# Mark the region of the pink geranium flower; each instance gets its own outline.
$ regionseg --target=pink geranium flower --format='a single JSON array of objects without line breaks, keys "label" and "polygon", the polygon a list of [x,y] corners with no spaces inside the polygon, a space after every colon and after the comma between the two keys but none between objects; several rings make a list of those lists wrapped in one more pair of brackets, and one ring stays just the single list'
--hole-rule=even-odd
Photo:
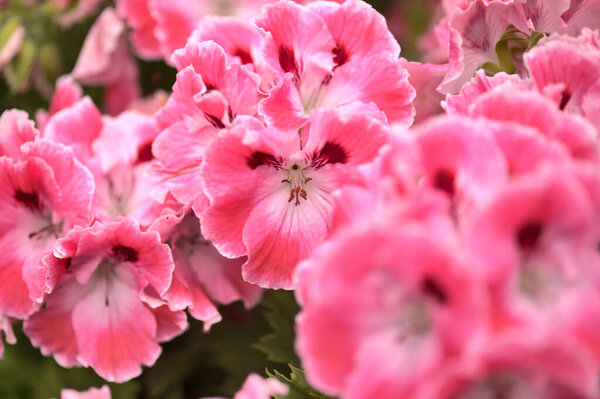
[{"label": "pink geranium flower", "polygon": [[164,108],[156,116],[157,124],[162,131],[153,144],[153,153],[159,162],[154,174],[160,179],[164,180],[166,188],[183,204],[192,204],[202,196],[202,183],[198,172],[206,150],[219,131],[229,125],[240,115],[256,115],[259,98],[257,75],[244,68],[238,63],[230,63],[224,50],[212,41],[199,43],[191,42],[183,49],[174,53],[173,61],[179,70],[172,94]]},{"label": "pink geranium flower", "polygon": [[0,314],[0,360],[3,356],[4,351],[3,336],[7,343],[12,344],[16,344],[16,338],[13,331],[12,326],[12,322],[11,318],[4,315]]},{"label": "pink geranium flower", "polygon": [[71,150],[64,146],[44,140],[39,140],[22,145],[21,160],[15,160],[4,156],[0,158],[0,233],[0,246],[5,254],[0,261],[0,314],[23,319],[39,308],[44,293],[52,291],[53,283],[47,281],[48,272],[41,267],[41,257],[47,252],[51,251],[57,240],[75,225],[87,225],[91,220],[91,199],[94,189],[93,178],[87,169],[75,159]]},{"label": "pink geranium flower", "polygon": [[91,388],[83,392],[79,392],[71,389],[65,389],[61,390],[61,399],[111,399],[111,393],[109,388],[106,384],[100,388]]},{"label": "pink geranium flower", "polygon": [[388,139],[385,125],[365,114],[340,115],[330,109],[311,113],[310,125],[300,134],[262,127],[257,121],[252,125],[239,123],[224,131],[208,149],[202,169],[205,191],[211,204],[201,216],[203,232],[226,257],[249,256],[242,270],[245,280],[264,287],[293,289],[291,277],[293,269],[297,262],[309,255],[313,248],[325,238],[331,218],[331,192],[345,184],[355,182],[359,179],[355,172],[357,166],[373,160],[379,148]]},{"label": "pink geranium flower", "polygon": [[411,397],[443,370],[461,365],[461,355],[477,342],[485,323],[486,296],[468,270],[469,265],[464,263],[444,231],[429,229],[415,221],[399,222],[395,219],[370,223],[352,224],[339,231],[332,240],[318,248],[309,259],[299,265],[296,275],[297,294],[302,310],[297,319],[297,337],[296,346],[310,382],[326,393],[347,398],[388,398]]},{"label": "pink geranium flower", "polygon": [[[275,87],[269,91],[269,97],[261,102],[260,109],[268,123],[282,129],[301,128],[307,121],[311,110],[321,108],[362,108],[371,103],[384,112],[388,120],[407,126],[412,123],[414,112],[412,101],[416,93],[408,81],[408,73],[398,61],[399,47],[391,35],[382,17],[367,4],[361,1],[347,1],[340,5],[333,2],[317,2],[305,7],[289,1],[283,1],[264,7],[254,23],[265,32],[263,57],[275,75]],[[356,27],[352,30],[346,29],[349,23]],[[296,29],[289,29],[290,24]]]},{"label": "pink geranium flower", "polygon": [[508,27],[509,23],[508,17],[514,0],[502,1],[472,0],[463,9],[457,10],[448,19],[449,35],[449,67],[448,72],[438,89],[443,93],[457,93],[465,83],[469,81],[477,69],[487,62],[498,64],[499,62],[496,52],[496,45]]},{"label": "pink geranium flower", "polygon": [[157,232],[141,232],[136,222],[126,219],[105,224],[97,223],[88,228],[71,230],[58,244],[53,253],[44,257],[44,265],[51,271],[51,280],[56,281],[57,289],[47,299],[45,308],[32,315],[24,325],[24,329],[34,345],[46,355],[53,354],[58,363],[65,367],[77,365],[90,366],[101,376],[110,381],[124,382],[140,374],[142,365],[152,366],[162,351],[157,342],[168,341],[188,328],[185,315],[182,311],[172,312],[162,297],[170,285],[174,266],[169,247],[161,242]]},{"label": "pink geranium flower", "polygon": [[89,32],[72,73],[73,78],[81,83],[93,85],[101,85],[106,87],[105,100],[105,105],[108,112],[115,115],[125,110],[130,103],[140,97],[137,66],[127,47],[125,35],[125,24],[117,15],[113,9],[109,8],[102,13]]},{"label": "pink geranium flower", "polygon": [[214,304],[227,304],[241,299],[248,308],[255,305],[260,298],[262,290],[258,287],[247,283],[242,279],[241,268],[246,259],[229,259],[222,256],[211,243],[202,236],[198,219],[192,214],[188,214],[174,230],[170,239],[175,267],[172,284],[165,295],[171,306],[183,309],[187,308],[191,316],[204,322],[206,331],[214,324],[222,319]]},{"label": "pink geranium flower", "polygon": [[6,156],[16,160],[22,158],[21,145],[27,142],[33,141],[40,136],[39,131],[34,127],[34,122],[30,120],[26,112],[14,109],[5,111],[0,116],[0,156]]},{"label": "pink geranium flower", "polygon": [[597,239],[589,239],[595,229],[593,221],[597,219],[597,210],[593,207],[590,196],[573,170],[574,166],[564,167],[560,169],[548,167],[515,179],[484,207],[480,208],[466,231],[466,244],[468,249],[478,261],[478,273],[485,277],[493,296],[495,321],[498,325],[515,324],[534,325],[538,331],[565,331],[598,358],[599,335],[593,327],[600,316],[599,300],[597,291],[598,274],[595,268],[596,262],[577,255],[584,252],[588,253],[596,247]]},{"label": "pink geranium flower", "polygon": [[[276,395],[287,395],[289,391],[288,386],[274,378],[269,378],[265,379],[258,375],[253,373],[248,376],[240,389],[233,397],[233,399],[269,399]],[[227,398],[215,397],[210,398],[200,398],[203,399],[225,399]]]},{"label": "pink geranium flower", "polygon": [[600,69],[598,65],[600,61],[600,36],[597,31],[586,29],[576,38],[568,36],[553,35],[540,41],[538,45],[524,55],[525,64],[537,89],[555,100],[558,108],[566,112],[581,115],[589,119],[596,127],[600,129],[600,104]]}]

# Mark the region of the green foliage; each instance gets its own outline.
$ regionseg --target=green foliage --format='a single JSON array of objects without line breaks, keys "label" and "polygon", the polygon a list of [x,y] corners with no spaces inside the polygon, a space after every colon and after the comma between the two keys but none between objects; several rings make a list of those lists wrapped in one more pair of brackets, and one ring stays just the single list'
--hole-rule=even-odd
[{"label": "green foliage", "polygon": [[296,364],[301,364],[294,350],[295,335],[294,328],[294,319],[300,308],[294,299],[293,292],[280,290],[280,291],[267,291],[261,304],[265,318],[273,331],[262,337],[254,347],[266,354],[268,359],[272,361],[285,364],[289,363]]},{"label": "green foliage", "polygon": [[289,363],[290,372],[289,377],[276,370],[271,371],[267,370],[267,376],[275,378],[288,385],[289,389],[289,393],[285,396],[275,395],[275,399],[325,399],[330,398],[317,392],[309,386],[305,379],[303,371]]}]

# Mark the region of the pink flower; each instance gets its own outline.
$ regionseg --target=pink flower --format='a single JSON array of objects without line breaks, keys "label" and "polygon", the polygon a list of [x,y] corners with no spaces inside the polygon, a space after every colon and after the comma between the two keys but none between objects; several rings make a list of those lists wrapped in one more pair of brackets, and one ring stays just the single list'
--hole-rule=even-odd
[{"label": "pink flower", "polygon": [[496,143],[494,133],[495,125],[486,121],[476,121],[461,117],[441,117],[422,124],[418,129],[414,130],[416,145],[419,151],[421,168],[419,175],[421,187],[426,186],[434,189],[449,200],[460,219],[468,217],[469,213],[490,198],[499,187],[505,184],[508,174],[507,165],[500,147]]},{"label": "pink flower", "polygon": [[560,111],[551,100],[535,91],[523,89],[511,84],[503,84],[478,97],[469,108],[469,115],[473,117],[484,117],[492,120],[515,123],[533,128],[541,135],[564,146],[574,159],[585,161],[597,161],[600,154],[597,144],[598,133],[591,123],[579,116],[566,114]]},{"label": "pink flower", "polygon": [[226,54],[222,48],[213,42],[190,43],[183,49],[174,53],[173,61],[179,70],[172,94],[164,108],[156,116],[157,124],[162,131],[153,144],[153,152],[160,164],[155,171],[155,175],[164,180],[166,188],[183,204],[192,204],[202,196],[202,187],[199,170],[206,149],[221,129],[229,125],[239,116],[256,114],[259,97],[257,76],[237,63],[230,63]]},{"label": "pink flower", "polygon": [[100,112],[89,97],[86,96],[71,105],[60,110],[49,118],[45,126],[43,133],[44,138],[69,146],[80,161],[86,165],[90,165],[92,154],[92,143],[98,136],[102,130],[103,125],[102,116]]},{"label": "pink flower", "polygon": [[146,59],[155,59],[163,57],[168,60],[174,51],[183,47],[194,30],[204,23],[204,17],[209,17],[215,15],[228,15],[240,21],[247,21],[257,14],[261,6],[271,1],[269,0],[238,0],[225,2],[218,0],[192,2],[180,0],[175,1],[159,0],[117,0],[117,8],[119,13],[133,29],[131,36],[131,40],[138,55]]},{"label": "pink flower", "polygon": [[111,399],[111,395],[109,387],[105,385],[100,388],[91,388],[84,392],[80,392],[70,389],[65,389],[61,390],[61,399]]},{"label": "pink flower", "polygon": [[494,305],[494,322],[500,326],[511,324],[531,326],[538,331],[562,331],[572,337],[599,361],[599,335],[592,326],[597,324],[600,316],[599,300],[597,290],[598,284],[597,261],[577,255],[583,253],[589,253],[598,246],[594,223],[597,218],[597,210],[592,205],[591,198],[575,172],[575,166],[557,168],[547,167],[537,172],[518,177],[497,193],[496,197],[485,206],[479,209],[466,230],[466,248],[477,260],[478,267],[477,272],[483,276],[490,288]]},{"label": "pink flower", "polygon": [[511,84],[516,88],[524,88],[526,89],[531,87],[531,82],[527,80],[522,80],[518,75],[508,74],[501,72],[490,77],[486,75],[484,70],[481,69],[476,72],[474,77],[468,83],[464,84],[459,93],[455,95],[448,94],[445,99],[441,104],[445,111],[450,114],[454,114],[469,115],[469,109],[472,103],[480,96],[498,86],[505,84]]},{"label": "pink flower", "polygon": [[417,220],[400,222],[388,219],[350,225],[338,231],[335,237],[317,249],[309,259],[299,265],[295,277],[297,284],[297,298],[302,306],[296,325],[297,337],[296,348],[302,360],[309,382],[325,393],[346,398],[389,398],[412,397],[433,378],[448,369],[469,361],[461,357],[477,342],[485,326],[486,297],[455,246],[442,230],[428,229]]},{"label": "pink flower", "polygon": [[61,145],[44,140],[38,140],[23,145],[21,160],[16,160],[6,157],[0,157],[0,179],[2,188],[0,194],[0,246],[5,254],[0,261],[0,313],[13,317],[23,319],[39,308],[44,293],[52,291],[53,283],[46,280],[50,272],[41,267],[41,257],[52,249],[58,239],[75,225],[87,225],[91,220],[91,199],[94,188],[92,176],[84,166],[76,160],[71,150]]},{"label": "pink flower", "polygon": [[358,113],[342,116],[330,109],[311,113],[310,124],[300,134],[238,123],[215,139],[207,151],[202,169],[205,191],[211,204],[201,216],[203,233],[227,257],[249,256],[241,271],[245,280],[263,287],[293,289],[291,277],[295,264],[310,254],[313,248],[325,238],[331,218],[331,192],[345,184],[359,180],[355,171],[357,166],[373,160],[379,148],[387,139],[387,130],[383,124],[367,115]]},{"label": "pink flower", "polygon": [[567,26],[567,33],[575,35],[580,33],[583,28],[598,28],[600,25],[600,1],[596,0],[570,0],[568,9],[561,16]]},{"label": "pink flower", "polygon": [[28,117],[27,112],[14,109],[5,111],[0,116],[0,156],[6,156],[16,160],[21,159],[23,155],[20,149],[22,144],[35,140],[40,135],[33,122]]},{"label": "pink flower", "polygon": [[47,111],[42,109],[36,111],[35,118],[39,129],[43,132],[50,117],[52,116],[62,109],[68,108],[74,105],[82,98],[83,94],[82,88],[73,79],[70,75],[64,75],[57,80],[55,90],[50,101],[49,109]]},{"label": "pink flower", "polygon": [[[289,387],[281,382],[274,378],[269,378],[265,379],[258,375],[253,373],[248,376],[239,391],[234,395],[233,399],[269,399],[276,395],[287,395],[289,391]],[[226,399],[224,398],[218,398],[201,398],[204,399]]]},{"label": "pink flower", "polygon": [[0,359],[3,357],[4,347],[2,336],[3,335],[7,343],[12,344],[16,344],[16,338],[13,331],[12,326],[12,322],[10,318],[4,315],[0,314]]},{"label": "pink flower", "polygon": [[156,26],[156,20],[152,17],[149,0],[117,0],[117,11],[121,17],[125,19],[132,30],[130,34],[130,39],[137,55],[145,59],[155,59],[161,57],[161,53],[158,40],[154,33]]},{"label": "pink flower", "polygon": [[222,318],[213,303],[226,304],[242,299],[247,307],[253,306],[260,299],[262,290],[255,286],[247,283],[242,279],[241,268],[246,259],[228,259],[219,254],[213,245],[202,236],[198,219],[189,213],[177,227],[170,239],[175,267],[173,282],[165,295],[171,306],[183,309],[187,308],[192,317],[205,322],[205,331]]},{"label": "pink flower", "polygon": [[554,99],[557,103],[557,107],[565,112],[582,115],[590,120],[596,127],[600,128],[599,104],[600,96],[600,69],[597,65],[600,61],[600,35],[596,32],[585,28],[579,37],[575,38],[568,36],[553,35],[540,41],[538,45],[524,55],[525,64],[534,83],[538,90]]},{"label": "pink flower", "polygon": [[509,25],[508,16],[512,1],[499,1],[473,0],[463,9],[455,11],[450,17],[448,24],[450,30],[449,45],[449,70],[438,89],[443,93],[457,93],[464,84],[469,81],[477,69],[486,62],[499,63],[495,47]]},{"label": "pink flower", "polygon": [[106,86],[105,101],[108,113],[117,114],[126,109],[129,104],[140,96],[137,67],[133,58],[129,53],[125,39],[125,25],[113,9],[109,8],[102,13],[89,32],[72,73],[73,78],[85,84],[100,85]]},{"label": "pink flower", "polygon": [[416,89],[416,96],[414,103],[416,112],[415,119],[415,123],[418,123],[433,115],[438,114],[442,112],[441,102],[445,97],[435,89],[441,82],[448,68],[447,64],[438,65],[415,62],[410,62],[403,58],[399,60],[409,74],[409,83]]},{"label": "pink flower", "polygon": [[57,283],[57,288],[47,299],[45,308],[32,315],[23,326],[34,346],[39,347],[44,355],[53,354],[58,363],[65,367],[77,365],[90,366],[106,380],[118,382],[126,381],[140,374],[142,365],[152,366],[162,351],[157,342],[168,341],[188,328],[184,313],[170,311],[162,297],[170,285],[174,266],[169,247],[161,242],[157,232],[141,232],[137,223],[127,218],[106,224],[96,223],[90,228],[72,230],[60,241],[52,254],[45,257],[43,261]]},{"label": "pink flower", "polygon": [[233,399],[268,399],[275,395],[287,395],[289,390],[288,386],[273,378],[265,379],[256,374],[250,374],[245,381],[243,385],[238,392],[234,395]]},{"label": "pink flower", "polygon": [[[56,19],[59,24],[66,28],[94,13],[100,6],[103,0],[77,0],[77,5],[70,10],[62,14],[58,15]],[[57,8],[62,9],[72,2],[72,0],[51,0],[59,7]]]},{"label": "pink flower", "polygon": [[469,399],[493,397],[549,399],[557,399],[566,398],[579,399],[597,397],[597,375],[589,357],[576,346],[572,344],[572,336],[557,334],[541,334],[533,328],[528,330],[522,329],[513,330],[510,334],[492,336],[480,342],[479,348],[471,354],[471,367],[454,368],[429,380],[422,388],[417,398],[446,398]]},{"label": "pink flower", "polygon": [[[264,7],[254,23],[265,32],[263,55],[266,62],[275,74],[275,87],[269,91],[269,97],[261,102],[259,109],[269,124],[284,129],[301,128],[307,121],[311,110],[321,108],[363,108],[371,103],[384,113],[388,120],[407,126],[411,124],[414,114],[413,100],[416,92],[408,82],[408,74],[398,61],[399,47],[388,30],[383,18],[366,3],[357,1],[348,1],[340,5],[332,2],[318,2],[304,8],[288,0]],[[346,29],[349,22],[355,26],[353,30]],[[290,24],[297,28],[289,29]]]}]

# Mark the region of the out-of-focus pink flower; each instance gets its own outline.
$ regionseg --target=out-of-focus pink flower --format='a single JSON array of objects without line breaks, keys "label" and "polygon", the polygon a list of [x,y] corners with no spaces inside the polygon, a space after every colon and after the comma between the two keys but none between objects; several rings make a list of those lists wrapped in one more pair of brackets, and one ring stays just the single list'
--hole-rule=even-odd
[{"label": "out-of-focus pink flower", "polygon": [[57,240],[75,225],[86,226],[91,220],[91,198],[94,188],[93,180],[88,170],[76,160],[71,150],[65,146],[44,140],[39,140],[22,145],[22,158],[17,161],[7,157],[0,157],[0,203],[0,246],[5,254],[0,261],[0,314],[23,319],[40,307],[43,294],[52,290],[54,284],[47,279],[50,271],[41,267],[40,258],[47,252],[51,251]]},{"label": "out-of-focus pink flower", "polygon": [[111,399],[111,393],[109,388],[106,384],[100,388],[91,388],[84,392],[80,392],[70,389],[65,389],[61,390],[61,399]]},{"label": "out-of-focus pink flower", "polygon": [[463,86],[458,94],[454,95],[448,94],[445,101],[441,104],[445,111],[450,114],[454,114],[469,115],[469,108],[479,96],[502,84],[508,83],[516,85],[520,87],[527,88],[531,87],[531,82],[521,79],[518,75],[508,74],[502,72],[498,73],[493,76],[487,76],[483,70],[478,70],[473,78]]},{"label": "out-of-focus pink flower", "polygon": [[469,108],[469,115],[475,117],[484,117],[492,120],[516,123],[534,128],[543,136],[550,140],[561,143],[571,154],[573,158],[581,160],[594,161],[600,156],[597,144],[598,133],[591,123],[577,115],[571,115],[561,112],[551,100],[533,90],[526,90],[510,84],[505,84],[497,87],[479,96]]},{"label": "out-of-focus pink flower", "polygon": [[569,7],[561,16],[567,26],[566,32],[573,35],[579,34],[582,29],[588,27],[586,28],[596,29],[600,28],[600,1],[596,0],[569,0]]},{"label": "out-of-focus pink flower", "polygon": [[[234,395],[233,399],[269,399],[276,395],[287,395],[289,391],[289,387],[283,383],[273,378],[268,378],[266,379],[256,374],[250,374],[246,379],[243,385],[238,392]],[[200,398],[203,399],[225,399],[227,398],[215,397],[209,398]]]},{"label": "out-of-focus pink flower", "polygon": [[248,376],[240,390],[234,395],[233,399],[268,399],[275,395],[287,395],[289,388],[284,384],[273,378],[265,379],[256,374],[252,374]]},{"label": "out-of-focus pink flower", "polygon": [[49,118],[61,110],[72,106],[83,97],[83,92],[81,87],[73,79],[70,75],[66,75],[60,77],[57,81],[55,90],[50,101],[50,105],[48,111],[41,109],[36,111],[35,117],[39,130],[43,132],[47,123]]},{"label": "out-of-focus pink flower", "polygon": [[73,78],[81,83],[106,86],[105,103],[107,110],[110,114],[117,114],[126,109],[130,103],[140,97],[140,92],[137,67],[133,58],[128,51],[125,34],[125,24],[117,15],[113,9],[109,8],[102,13],[89,32],[72,73]]},{"label": "out-of-focus pink flower", "polygon": [[273,0],[244,0],[224,1],[220,0],[204,1],[196,1],[138,0],[117,0],[117,8],[119,13],[133,29],[131,36],[136,53],[143,58],[150,59],[164,58],[168,61],[172,53],[176,50],[184,47],[189,37],[195,29],[203,24],[204,17],[217,16],[228,16],[240,21],[248,21],[257,14],[262,6]]},{"label": "out-of-focus pink flower", "polygon": [[[77,0],[77,5],[71,10],[58,15],[56,19],[59,24],[65,28],[69,27],[75,23],[87,17],[96,11],[104,0]],[[64,9],[73,0],[51,0],[59,9]]]},{"label": "out-of-focus pink flower", "polygon": [[62,109],[50,117],[47,122],[43,132],[43,137],[70,147],[78,159],[84,164],[89,166],[92,156],[92,143],[98,136],[102,130],[103,125],[102,116],[100,112],[89,97],[86,96],[79,100],[71,106]]},{"label": "out-of-focus pink flower", "polygon": [[0,156],[6,156],[16,160],[21,159],[23,155],[20,149],[22,144],[35,140],[40,135],[33,122],[28,117],[27,113],[16,109],[12,109],[3,112],[0,116]]},{"label": "out-of-focus pink flower", "polygon": [[[408,74],[398,61],[399,47],[391,35],[382,16],[364,2],[350,1],[340,5],[332,2],[317,2],[304,7],[288,1],[265,6],[261,14],[254,19],[254,23],[265,32],[263,57],[275,75],[275,87],[270,90],[269,97],[261,102],[259,109],[268,123],[282,129],[298,129],[306,123],[311,110],[321,108],[365,108],[370,105],[382,111],[389,122],[410,125],[414,116],[414,88],[408,83]],[[347,30],[347,23],[353,23],[355,29]],[[289,30],[290,23],[298,28]]]},{"label": "out-of-focus pink flower", "polygon": [[330,109],[311,113],[310,125],[304,129],[301,136],[294,132],[286,132],[264,127],[257,123],[255,127],[240,122],[219,135],[208,149],[201,169],[205,192],[211,204],[201,216],[203,232],[226,257],[249,256],[242,269],[244,280],[264,287],[293,289],[292,272],[297,262],[308,256],[315,246],[325,238],[331,218],[331,191],[360,179],[356,172],[358,166],[373,160],[381,146],[387,141],[388,131],[382,123],[366,114],[356,113],[341,115]]},{"label": "out-of-focus pink flower", "polygon": [[32,315],[24,325],[24,330],[36,347],[40,347],[43,355],[53,354],[58,363],[66,367],[77,365],[90,366],[101,376],[109,381],[124,382],[140,374],[142,365],[152,366],[161,352],[158,342],[169,340],[187,329],[185,313],[170,311],[162,297],[170,285],[174,266],[170,251],[166,244],[161,244],[159,234],[155,232],[141,232],[137,223],[127,218],[106,224],[96,223],[90,228],[71,230],[58,244],[53,253],[43,259],[44,264],[52,273],[52,279],[56,280],[57,288],[47,299],[45,308]]},{"label": "out-of-focus pink flower", "polygon": [[492,336],[480,342],[477,349],[471,353],[471,368],[453,368],[430,379],[422,388],[417,398],[458,399],[475,399],[501,396],[512,399],[530,398],[535,399],[560,399],[564,398],[583,399],[597,396],[595,369],[589,357],[576,346],[572,344],[572,337],[562,334],[542,334],[534,329],[515,329],[508,334]]},{"label": "out-of-focus pink flower", "polygon": [[323,392],[348,398],[386,398],[413,397],[432,378],[448,369],[468,366],[469,358],[462,358],[478,340],[485,327],[486,296],[464,261],[443,230],[428,229],[416,220],[400,224],[389,220],[369,223],[353,224],[338,231],[334,238],[317,249],[309,259],[299,265],[295,277],[298,288],[296,294],[302,308],[297,320],[297,336],[296,347],[306,371],[307,379]]},{"label": "out-of-focus pink flower", "polygon": [[597,31],[586,29],[577,38],[561,35],[555,35],[542,39],[538,45],[524,55],[525,64],[534,83],[538,90],[552,98],[557,102],[557,107],[566,112],[585,116],[589,120],[598,128],[600,128],[600,70],[598,66],[600,62],[600,36]]},{"label": "out-of-focus pink flower", "polygon": [[0,314],[0,360],[3,356],[4,350],[3,336],[7,343],[12,344],[16,344],[16,338],[13,331],[12,326],[12,322],[10,318],[4,315]]},{"label": "out-of-focus pink flower", "polygon": [[451,16],[448,22],[450,36],[449,41],[449,70],[439,88],[442,93],[457,93],[465,83],[469,81],[477,69],[487,62],[499,63],[498,57],[496,53],[496,45],[506,30],[509,24],[508,15],[512,2],[479,0],[472,0],[464,10],[457,10]]},{"label": "out-of-focus pink flower", "polygon": [[416,113],[415,118],[415,123],[421,122],[429,117],[442,112],[441,102],[445,97],[436,90],[446,73],[448,68],[448,64],[433,65],[435,64],[425,64],[418,62],[410,62],[403,58],[399,60],[409,74],[409,83],[415,88],[416,96],[414,100],[414,104]]}]

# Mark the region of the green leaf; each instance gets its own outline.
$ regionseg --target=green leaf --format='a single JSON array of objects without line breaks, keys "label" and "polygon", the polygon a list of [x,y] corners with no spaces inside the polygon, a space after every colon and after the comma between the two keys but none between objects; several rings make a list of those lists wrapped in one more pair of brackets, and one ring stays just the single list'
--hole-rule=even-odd
[{"label": "green leaf", "polygon": [[266,370],[267,375],[270,377],[275,378],[288,385],[289,389],[289,393],[285,396],[279,395],[273,395],[277,399],[328,399],[331,398],[319,393],[311,387],[306,381],[303,370],[300,369],[289,363],[288,365],[291,371],[289,377],[276,370],[271,371]]},{"label": "green leaf", "polygon": [[6,21],[0,25],[0,50],[4,47],[11,37],[14,32],[21,26],[22,22],[21,18],[14,16],[10,16]]},{"label": "green leaf", "polygon": [[253,347],[266,354],[268,360],[284,364],[290,363],[295,364],[301,364],[295,352],[294,347],[295,336],[294,325],[295,317],[299,310],[299,307],[294,298],[293,292],[280,290],[279,291],[267,291],[261,304],[264,316],[273,331],[259,339],[259,340]]},{"label": "green leaf", "polygon": [[29,79],[36,57],[36,46],[34,42],[27,37],[23,42],[20,50],[16,57],[7,67],[7,79],[12,93],[15,93],[23,90]]}]

